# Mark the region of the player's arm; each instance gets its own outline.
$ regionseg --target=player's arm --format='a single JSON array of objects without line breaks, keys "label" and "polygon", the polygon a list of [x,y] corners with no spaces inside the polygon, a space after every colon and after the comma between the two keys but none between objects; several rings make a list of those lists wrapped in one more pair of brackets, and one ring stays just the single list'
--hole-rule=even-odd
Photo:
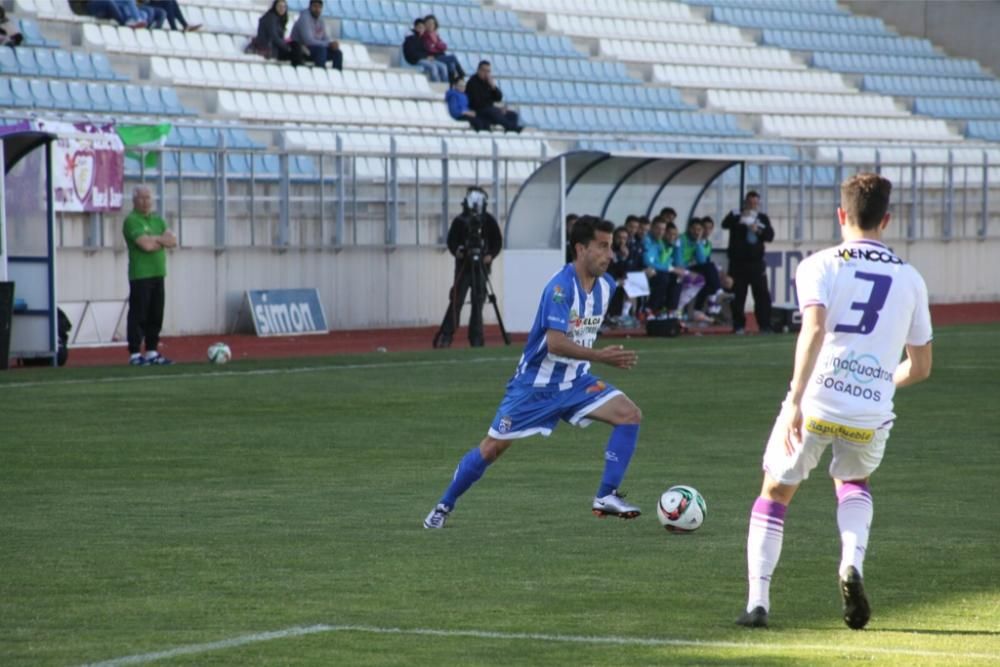
[{"label": "player's arm", "polygon": [[546,343],[550,354],[575,359],[603,363],[620,368],[629,369],[633,367],[637,360],[637,353],[633,350],[627,350],[622,346],[611,346],[599,349],[589,348],[576,344],[562,331],[550,328],[546,332]]},{"label": "player's arm", "polygon": [[801,429],[802,423],[801,402],[809,380],[815,368],[825,335],[826,306],[816,304],[807,306],[803,310],[801,327],[796,345],[794,369],[788,399],[791,410],[785,441],[786,447],[791,452],[794,448],[794,444],[801,441]]},{"label": "player's arm", "polygon": [[932,365],[932,346],[930,342],[925,345],[906,345],[906,358],[897,367],[893,376],[894,385],[898,388],[904,387],[921,382],[929,377]]}]

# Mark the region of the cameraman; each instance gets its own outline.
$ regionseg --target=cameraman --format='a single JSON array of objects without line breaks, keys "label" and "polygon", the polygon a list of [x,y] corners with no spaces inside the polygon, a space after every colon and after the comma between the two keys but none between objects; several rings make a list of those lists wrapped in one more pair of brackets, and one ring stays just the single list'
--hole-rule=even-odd
[{"label": "cameraman", "polygon": [[484,345],[482,310],[487,292],[487,282],[492,262],[501,251],[502,239],[500,228],[494,217],[486,211],[488,199],[486,192],[478,187],[470,187],[462,204],[463,212],[452,221],[447,238],[448,249],[455,258],[455,271],[454,280],[449,296],[449,305],[440,327],[433,340],[433,348],[445,348],[450,346],[455,332],[459,325],[461,310],[468,292],[472,291],[469,327],[469,340],[472,348]]}]

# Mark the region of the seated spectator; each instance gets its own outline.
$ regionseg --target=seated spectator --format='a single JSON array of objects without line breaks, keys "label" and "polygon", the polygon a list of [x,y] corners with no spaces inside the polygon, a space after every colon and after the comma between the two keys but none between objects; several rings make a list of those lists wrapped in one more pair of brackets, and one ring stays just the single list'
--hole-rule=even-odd
[{"label": "seated spectator", "polygon": [[147,27],[148,21],[133,0],[89,0],[87,7],[87,13],[96,18],[109,19],[113,20],[120,25],[139,29]]},{"label": "seated spectator", "polygon": [[[140,14],[147,24],[148,29],[162,29],[167,19],[167,13],[162,9],[149,3],[142,2],[141,4],[132,0],[127,0],[137,7]],[[114,0],[119,3],[122,0]]]},{"label": "seated spectator", "polygon": [[706,310],[706,301],[708,301],[709,311],[718,311],[718,301],[722,293],[718,268],[711,260],[712,246],[706,235],[702,220],[698,218],[692,218],[684,235],[681,240],[679,252],[679,264],[700,275],[704,278],[704,285],[698,293],[694,301],[695,312],[693,316],[697,319],[704,319],[699,314],[704,314]]},{"label": "seated spectator", "polygon": [[614,256],[607,272],[616,280],[617,288],[609,304],[608,315],[613,322],[621,326],[632,327],[637,326],[638,322],[631,314],[636,311],[637,299],[626,294],[624,285],[627,274],[631,272],[642,271],[644,267],[641,253],[633,254],[630,248],[630,235],[628,229],[623,226],[616,229],[613,236],[612,249]]},{"label": "seated spectator", "polygon": [[302,64],[304,60],[302,49],[297,44],[286,42],[284,36],[288,19],[287,0],[274,0],[273,4],[265,14],[259,19],[257,35],[252,40],[248,50],[266,58],[292,62],[293,67]]},{"label": "seated spectator", "polygon": [[646,307],[647,315],[656,316],[677,310],[680,293],[680,279],[686,271],[674,265],[674,256],[673,239],[676,239],[676,227],[672,224],[668,225],[664,219],[658,216],[653,221],[645,241],[646,245],[644,261],[646,273],[650,283],[650,294]]},{"label": "seated spectator", "polygon": [[9,20],[4,9],[0,5],[0,45],[6,45],[13,48],[21,44],[23,40],[23,35],[17,29],[16,25]]},{"label": "seated spectator", "polygon": [[434,15],[429,15],[424,18],[425,26],[421,39],[427,53],[447,66],[449,73],[449,81],[465,78],[465,72],[455,56],[447,53],[447,45],[438,34],[438,21]]},{"label": "seated spectator", "polygon": [[476,113],[470,110],[468,98],[465,92],[465,85],[463,81],[457,79],[451,86],[445,95],[445,100],[452,118],[461,121],[468,121],[473,129],[478,131],[489,128],[488,124],[484,123],[481,119],[477,117]]},{"label": "seated spectator", "polygon": [[196,31],[202,27],[201,24],[189,25],[184,16],[177,1],[178,0],[141,0],[140,7],[140,11],[142,8],[142,4],[163,11],[166,19],[173,30]]},{"label": "seated spectator", "polygon": [[402,46],[403,58],[408,64],[420,67],[429,77],[431,81],[440,82],[445,82],[450,80],[448,67],[445,63],[429,53],[423,43],[422,36],[426,30],[425,21],[421,18],[417,18],[414,22],[411,34],[406,37]]},{"label": "seated spectator", "polygon": [[467,85],[467,92],[470,107],[480,119],[486,122],[488,126],[499,125],[503,127],[505,132],[512,131],[520,133],[523,128],[519,122],[518,114],[497,103],[503,100],[502,93],[491,73],[491,62],[483,60],[479,63],[476,74],[469,78]]},{"label": "seated spectator", "polygon": [[343,58],[338,41],[330,39],[327,33],[326,26],[322,16],[323,0],[310,0],[308,10],[302,12],[293,27],[291,34],[291,41],[308,50],[311,59],[317,67],[325,68],[327,62],[331,62],[334,69],[342,70]]},{"label": "seated spectator", "polygon": [[663,218],[668,224],[676,224],[676,220],[677,216],[676,210],[671,207],[663,207],[660,212],[658,216]]}]

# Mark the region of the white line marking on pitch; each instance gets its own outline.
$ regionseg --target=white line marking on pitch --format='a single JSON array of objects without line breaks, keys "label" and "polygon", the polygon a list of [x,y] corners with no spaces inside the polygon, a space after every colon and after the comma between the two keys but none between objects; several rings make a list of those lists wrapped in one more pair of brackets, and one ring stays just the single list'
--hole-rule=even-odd
[{"label": "white line marking on pitch", "polygon": [[116,667],[141,664],[183,656],[233,648],[256,643],[322,633],[341,632],[452,638],[466,638],[511,641],[529,641],[628,646],[709,648],[757,651],[814,651],[831,653],[870,654],[938,658],[958,658],[996,660],[996,654],[968,652],[958,653],[915,649],[814,644],[781,644],[765,642],[760,643],[615,636],[558,635],[535,633],[511,633],[474,630],[447,630],[427,628],[397,628],[354,625],[331,625],[319,624],[275,631],[251,634],[207,643],[183,646],[156,652],[131,655],[96,663],[89,663],[81,667]]}]

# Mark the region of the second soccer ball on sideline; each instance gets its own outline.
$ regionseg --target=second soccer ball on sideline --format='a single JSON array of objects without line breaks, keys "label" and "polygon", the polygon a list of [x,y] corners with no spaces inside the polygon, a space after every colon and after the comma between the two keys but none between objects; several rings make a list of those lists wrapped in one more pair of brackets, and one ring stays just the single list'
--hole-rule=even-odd
[{"label": "second soccer ball on sideline", "polygon": [[667,531],[681,533],[693,532],[702,525],[707,514],[707,507],[704,499],[696,489],[690,486],[682,485],[674,485],[662,494],[657,505],[657,517]]},{"label": "second soccer ball on sideline", "polygon": [[231,360],[232,354],[228,345],[222,342],[216,342],[209,346],[207,353],[207,357],[210,362],[214,364],[224,364]]}]

